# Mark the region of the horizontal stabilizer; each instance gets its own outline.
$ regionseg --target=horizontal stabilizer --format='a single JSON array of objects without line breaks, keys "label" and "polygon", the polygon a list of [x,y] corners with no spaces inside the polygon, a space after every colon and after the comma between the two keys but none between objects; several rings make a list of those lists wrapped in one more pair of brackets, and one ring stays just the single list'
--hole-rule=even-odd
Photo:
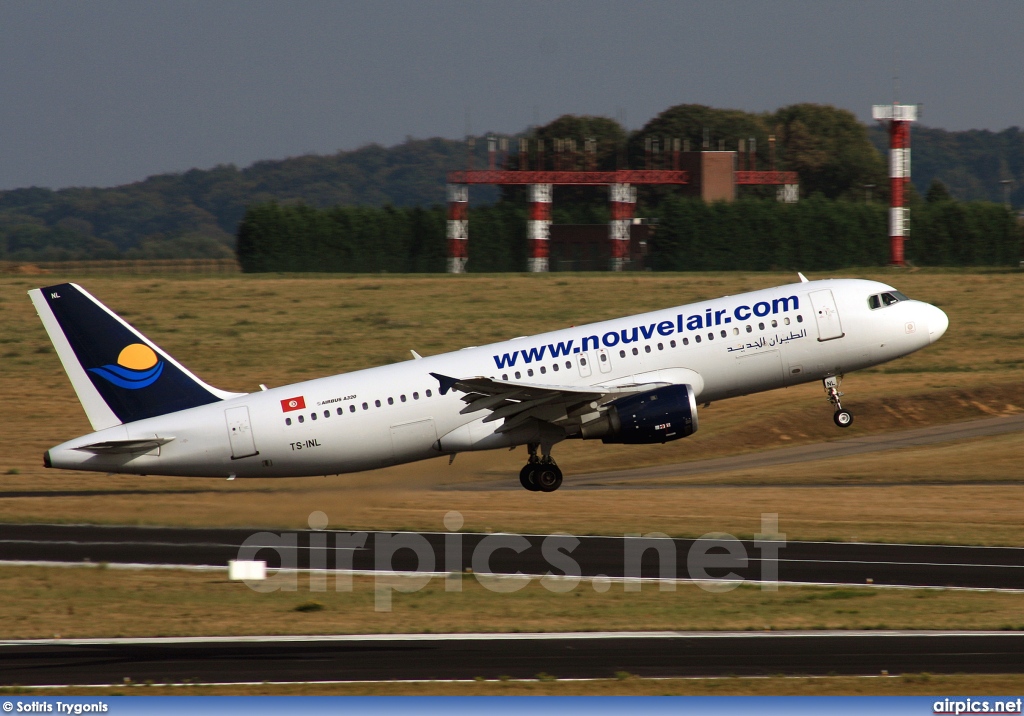
[{"label": "horizontal stabilizer", "polygon": [[119,454],[142,453],[148,452],[174,440],[173,436],[165,438],[156,437],[152,438],[112,440],[95,443],[74,448],[75,450],[97,454]]}]

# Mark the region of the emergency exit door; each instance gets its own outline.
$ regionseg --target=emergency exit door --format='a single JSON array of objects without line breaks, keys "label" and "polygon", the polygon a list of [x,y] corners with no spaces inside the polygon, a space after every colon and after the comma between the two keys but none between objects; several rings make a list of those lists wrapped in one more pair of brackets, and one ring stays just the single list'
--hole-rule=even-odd
[{"label": "emergency exit door", "polygon": [[258,454],[251,429],[248,410],[246,406],[241,406],[228,409],[225,413],[232,455],[232,459],[238,459]]}]

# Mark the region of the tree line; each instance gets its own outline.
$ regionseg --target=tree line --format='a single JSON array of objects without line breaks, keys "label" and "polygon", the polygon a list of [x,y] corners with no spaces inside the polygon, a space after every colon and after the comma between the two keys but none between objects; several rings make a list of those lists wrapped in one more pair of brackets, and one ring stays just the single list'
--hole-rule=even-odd
[{"label": "tree line", "polygon": [[[225,257],[233,254],[235,237],[247,208],[274,202],[326,209],[337,205],[398,208],[429,207],[444,202],[445,172],[472,164],[479,169],[487,165],[487,143],[434,139],[411,139],[392,147],[370,145],[351,151],[258,162],[242,169],[231,165],[157,176],[115,188],[70,188],[57,191],[36,187],[0,192],[0,261]],[[600,169],[669,165],[669,142],[678,139],[695,151],[701,148],[737,150],[741,141],[755,140],[756,168],[774,167],[799,172],[802,196],[861,201],[868,190],[879,203],[888,201],[884,129],[860,123],[851,112],[824,105],[799,104],[760,114],[681,103],[664,111],[633,132],[610,118],[566,115],[542,126],[526,128],[511,139],[528,138],[531,149],[525,158],[531,168],[582,159],[552,153],[569,138],[581,153],[587,139],[597,139],[597,149],[591,161]],[[1024,135],[1019,130],[951,132],[915,125],[912,131],[914,181],[924,190],[934,177],[943,181],[955,199],[1002,202],[1007,186],[1016,205],[1024,204]],[[607,195],[584,188],[559,189],[557,207],[578,207],[570,210],[598,215],[607,204]],[[496,203],[499,197],[518,205],[522,201],[523,187],[473,187],[473,205]],[[669,188],[643,187],[640,200],[653,206],[672,196]],[[769,197],[771,187],[741,187],[743,198]],[[506,164],[516,169],[520,159],[512,140]],[[545,149],[539,157],[534,150],[542,141]]]},{"label": "tree line", "polygon": [[[889,259],[888,214],[887,206],[814,197],[792,205],[754,198],[728,203],[705,203],[697,199],[672,196],[643,211],[658,222],[649,244],[647,264],[651,269],[673,271],[807,269],[820,270],[886,265]],[[272,203],[249,208],[240,225],[237,238],[238,258],[245,272],[443,272],[446,265],[446,212],[443,206],[402,208],[284,206]],[[911,207],[911,227],[905,247],[908,261],[923,266],[1017,265],[1021,257],[1023,231],[1012,214],[999,204],[981,202],[959,203],[937,193]],[[470,209],[469,272],[514,272],[526,270],[526,211],[524,205],[506,201]]]}]

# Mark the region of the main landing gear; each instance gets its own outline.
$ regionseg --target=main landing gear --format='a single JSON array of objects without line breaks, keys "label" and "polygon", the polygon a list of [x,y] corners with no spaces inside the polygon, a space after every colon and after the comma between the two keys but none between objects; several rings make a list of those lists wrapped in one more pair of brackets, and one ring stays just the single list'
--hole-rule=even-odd
[{"label": "main landing gear", "polygon": [[823,379],[823,384],[829,401],[835,408],[833,419],[837,426],[843,428],[849,427],[853,421],[853,416],[851,412],[842,408],[840,399],[844,394],[838,390],[842,380],[842,376],[830,376]]},{"label": "main landing gear", "polygon": [[529,491],[554,492],[562,484],[563,474],[549,454],[542,457],[537,456],[538,444],[528,444],[529,458],[527,463],[520,472],[520,484]]}]

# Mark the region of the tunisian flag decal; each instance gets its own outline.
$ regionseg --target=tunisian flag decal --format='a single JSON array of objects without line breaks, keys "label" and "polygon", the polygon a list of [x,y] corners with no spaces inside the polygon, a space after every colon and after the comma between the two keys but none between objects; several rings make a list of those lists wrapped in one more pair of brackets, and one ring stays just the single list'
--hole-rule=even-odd
[{"label": "tunisian flag decal", "polygon": [[305,408],[304,396],[300,396],[295,398],[285,399],[280,401],[283,412],[288,412]]}]

